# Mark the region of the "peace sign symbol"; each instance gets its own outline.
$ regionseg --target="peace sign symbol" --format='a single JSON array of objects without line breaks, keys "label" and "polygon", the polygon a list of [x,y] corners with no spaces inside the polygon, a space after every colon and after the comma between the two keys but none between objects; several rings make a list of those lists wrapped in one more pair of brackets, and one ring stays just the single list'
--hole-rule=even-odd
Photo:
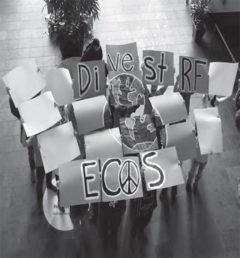
[{"label": "peace sign symbol", "polygon": [[134,194],[137,190],[139,185],[140,175],[140,173],[138,167],[135,162],[134,162],[130,160],[126,160],[123,164],[120,171],[119,176],[119,180],[121,188],[124,193],[128,195]]}]

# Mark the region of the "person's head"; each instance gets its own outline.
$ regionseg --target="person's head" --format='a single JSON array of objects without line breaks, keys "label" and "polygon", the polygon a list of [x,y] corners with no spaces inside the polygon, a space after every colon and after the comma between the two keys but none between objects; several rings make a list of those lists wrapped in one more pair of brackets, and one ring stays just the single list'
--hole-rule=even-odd
[{"label": "person's head", "polygon": [[94,38],[89,44],[86,48],[82,56],[81,61],[87,61],[102,60],[103,56],[102,49],[100,43],[100,41],[96,38]]}]

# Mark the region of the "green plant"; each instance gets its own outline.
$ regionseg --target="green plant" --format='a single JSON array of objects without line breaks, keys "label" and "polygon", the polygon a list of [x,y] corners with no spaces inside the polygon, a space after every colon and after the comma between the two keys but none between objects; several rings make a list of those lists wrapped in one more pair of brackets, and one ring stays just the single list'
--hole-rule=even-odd
[{"label": "green plant", "polygon": [[70,38],[76,40],[89,30],[89,24],[88,22],[90,18],[95,19],[99,17],[99,7],[98,0],[44,0],[46,3],[49,15],[48,20],[49,32],[51,33],[56,32],[60,37],[62,36]]},{"label": "green plant", "polygon": [[193,21],[197,29],[199,29],[203,28],[204,24],[205,17],[208,12],[208,7],[211,0],[195,0],[190,6],[191,11],[191,15],[193,19]]}]

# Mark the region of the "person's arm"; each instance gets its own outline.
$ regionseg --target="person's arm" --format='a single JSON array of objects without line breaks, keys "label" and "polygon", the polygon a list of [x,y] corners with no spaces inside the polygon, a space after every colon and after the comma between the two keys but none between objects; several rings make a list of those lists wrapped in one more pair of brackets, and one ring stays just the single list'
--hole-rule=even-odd
[{"label": "person's arm", "polygon": [[179,90],[179,82],[180,78],[179,75],[177,75],[175,84],[174,85],[174,92],[178,92]]},{"label": "person's arm", "polygon": [[22,133],[22,140],[21,138],[22,142],[21,142],[24,147],[28,147],[33,146],[34,137],[36,136],[27,137],[25,132],[23,128]]}]

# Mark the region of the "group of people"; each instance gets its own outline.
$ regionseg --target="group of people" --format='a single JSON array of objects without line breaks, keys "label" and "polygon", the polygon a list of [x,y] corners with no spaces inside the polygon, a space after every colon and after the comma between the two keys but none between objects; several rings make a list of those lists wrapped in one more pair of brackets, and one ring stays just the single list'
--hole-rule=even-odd
[{"label": "group of people", "polygon": [[[36,136],[34,136],[27,138],[22,125],[22,121],[18,111],[9,94],[9,103],[12,114],[21,121],[21,143],[28,148],[29,163],[31,172],[31,179],[34,183],[36,174],[36,185],[37,199],[41,205],[43,194],[43,187],[44,177],[46,174],[46,187],[57,194],[59,200],[59,191],[57,185],[52,184],[52,177],[54,173],[57,182],[59,182],[59,177],[57,171],[55,171],[45,174],[44,168]],[[98,218],[101,218],[102,224],[110,236],[116,233],[120,224],[121,220],[126,209],[126,200],[118,201],[102,203],[95,203],[90,205],[88,210],[90,222],[96,222]],[[143,182],[143,187],[144,197],[130,200],[130,219],[132,222],[132,235],[134,236],[141,232],[151,219],[154,210],[157,206],[157,195],[156,191],[146,191],[145,187]],[[198,182],[207,163],[208,158],[207,155],[201,155],[200,150],[198,145],[198,155],[192,162],[188,175],[186,186],[187,193],[190,193],[193,189],[194,193],[198,188]],[[98,39],[94,39],[86,48],[81,58],[81,61],[86,61],[101,60],[103,57],[102,49]],[[79,227],[79,222],[76,215],[82,212],[82,210],[86,210],[86,205],[80,205],[70,207],[70,215],[75,228]],[[58,123],[63,123],[69,120],[71,121],[71,115],[68,107],[60,107],[59,109],[63,119]],[[189,114],[190,98],[192,93],[180,93],[185,101],[187,111]],[[163,94],[167,87],[161,87],[160,91],[157,91],[157,87],[152,86],[152,91],[149,93],[153,95],[159,94]],[[166,188],[161,190],[160,196],[160,200],[166,199],[168,189]],[[175,200],[177,193],[177,186],[173,186],[171,190],[172,199]],[[178,91],[178,86],[179,76],[177,79],[175,86],[175,91]],[[65,209],[59,205],[59,209],[64,213]],[[78,139],[81,145],[81,135]],[[108,72],[106,64],[106,77]],[[74,126],[74,123],[76,127],[76,122],[72,121]],[[164,144],[162,144],[161,148],[164,148]],[[144,183],[144,177],[142,179]],[[196,129],[195,132],[197,134]]]}]

